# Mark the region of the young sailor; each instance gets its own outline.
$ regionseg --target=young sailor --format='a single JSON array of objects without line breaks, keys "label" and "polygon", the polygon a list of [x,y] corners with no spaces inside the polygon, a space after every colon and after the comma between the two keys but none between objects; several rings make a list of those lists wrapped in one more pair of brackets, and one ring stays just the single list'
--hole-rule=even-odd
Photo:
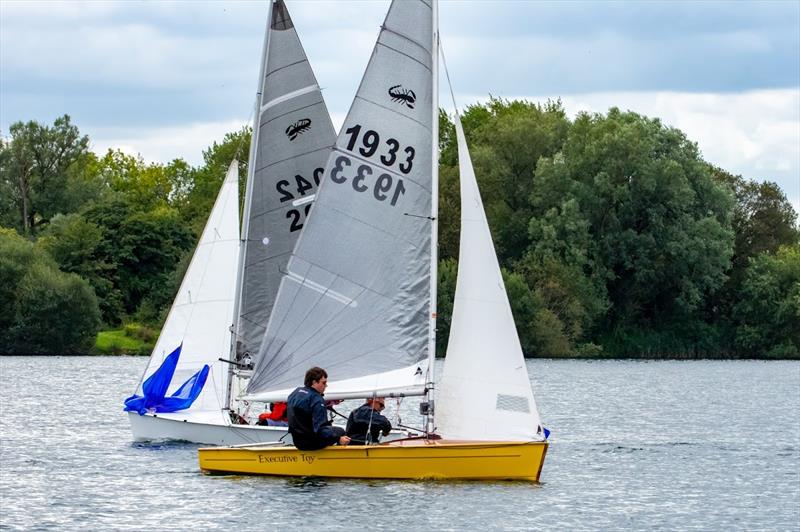
[{"label": "young sailor", "polygon": [[382,397],[369,398],[366,403],[350,413],[346,428],[346,433],[351,439],[351,443],[361,445],[378,442],[379,435],[382,432],[384,436],[388,435],[392,427],[391,422],[384,416],[380,413],[385,407],[385,399]]},{"label": "young sailor", "polygon": [[287,409],[289,432],[292,436],[295,447],[301,450],[317,450],[333,444],[346,445],[350,443],[350,439],[342,428],[333,426],[327,415],[327,410],[324,403],[323,394],[327,386],[327,374],[324,369],[317,367],[312,367],[305,373],[304,386],[296,389],[289,395],[287,402]]}]

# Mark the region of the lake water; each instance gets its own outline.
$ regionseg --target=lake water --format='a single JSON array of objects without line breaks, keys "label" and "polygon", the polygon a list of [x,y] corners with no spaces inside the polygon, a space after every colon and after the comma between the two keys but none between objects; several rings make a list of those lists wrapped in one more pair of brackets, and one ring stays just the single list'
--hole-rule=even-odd
[{"label": "lake water", "polygon": [[536,360],[527,362],[543,421],[553,432],[540,483],[492,482],[373,481],[210,476],[199,473],[195,444],[133,444],[121,404],[137,383],[147,360],[133,357],[0,357],[0,529],[117,530],[275,530],[279,529],[482,530],[490,529],[609,530],[629,529],[738,530],[800,530],[800,363],[745,361],[574,361]]}]

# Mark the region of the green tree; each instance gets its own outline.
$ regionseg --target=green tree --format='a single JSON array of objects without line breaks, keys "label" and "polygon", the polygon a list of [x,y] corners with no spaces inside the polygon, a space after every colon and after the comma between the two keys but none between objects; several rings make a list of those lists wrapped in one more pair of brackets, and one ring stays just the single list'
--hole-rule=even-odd
[{"label": "green tree", "polygon": [[[12,191],[12,198],[17,210],[16,226],[25,234],[31,234],[44,225],[56,214],[70,212],[76,207],[69,202],[76,199],[70,188],[70,167],[85,160],[88,150],[88,137],[80,135],[78,128],[72,124],[68,115],[56,119],[52,127],[32,121],[27,123],[15,122],[9,127],[10,141],[0,144],[0,181],[6,191]],[[0,217],[6,219],[7,213]]]},{"label": "green tree", "polygon": [[10,175],[11,169],[12,156],[9,143],[2,137],[0,137],[0,227],[15,227],[19,225],[20,217],[17,206],[19,202],[16,196],[18,191],[13,180]]},{"label": "green tree", "polygon": [[161,306],[169,304],[174,294],[164,289],[174,285],[170,281],[172,273],[195,244],[196,239],[187,225],[183,223],[177,210],[171,207],[163,206],[144,212],[124,195],[116,195],[93,205],[84,211],[83,215],[87,221],[99,227],[102,232],[102,238],[95,251],[95,262],[105,265],[99,273],[107,282],[108,290],[101,299],[104,320],[110,324],[116,324],[126,315],[134,314],[145,299],[152,308],[148,310],[148,314],[159,314]]},{"label": "green tree", "polygon": [[244,197],[244,192],[246,180],[248,151],[250,147],[251,129],[247,127],[237,132],[226,134],[221,143],[214,142],[208,149],[203,152],[204,165],[196,170],[193,175],[193,186],[186,196],[187,200],[182,212],[183,217],[190,222],[196,236],[201,233],[221,186],[229,166],[234,159],[239,160],[240,197]]},{"label": "green tree", "polygon": [[745,179],[740,176],[731,174],[719,168],[712,167],[712,172],[716,180],[730,189],[733,193],[735,200],[733,208],[732,227],[735,233],[734,252],[732,263],[734,271],[744,271],[752,258],[764,253],[775,253],[780,247],[797,243],[800,236],[797,226],[797,214],[781,189],[772,181],[757,182]]},{"label": "green tree", "polygon": [[102,231],[97,225],[87,221],[80,214],[74,213],[67,215],[56,215],[37,241],[37,244],[48,252],[58,264],[62,271],[75,273],[87,279],[94,276],[98,270],[98,266],[95,262],[95,254],[102,238]]},{"label": "green tree", "polygon": [[734,317],[737,326],[735,340],[737,347],[750,356],[774,358],[800,358],[800,244],[781,247],[775,254],[763,253],[751,260],[751,266],[747,270],[740,294],[740,298],[734,309]]},{"label": "green tree", "polygon": [[[528,198],[536,185],[535,168],[540,157],[552,156],[560,150],[567,134],[569,123],[560,101],[548,102],[544,105],[518,100],[511,101],[493,98],[484,105],[469,106],[461,118],[494,241],[501,265],[508,267],[522,256],[530,242],[527,229],[531,214]],[[455,207],[453,199],[458,197],[457,150],[454,127],[446,116],[440,115],[440,146],[442,151],[440,159],[440,240],[445,244],[443,258],[456,258],[460,209]]]},{"label": "green tree", "polygon": [[89,284],[77,275],[61,272],[53,260],[44,252],[9,229],[0,229],[0,353],[11,354],[74,354],[87,353],[91,347],[99,325],[99,311],[96,298]]},{"label": "green tree", "polygon": [[109,323],[116,323],[122,314],[122,295],[109,278],[113,273],[113,266],[107,262],[100,252],[104,231],[97,224],[87,221],[81,214],[73,213],[68,215],[56,215],[45,229],[37,241],[37,246],[45,250],[55,260],[62,271],[77,274],[90,283],[98,299],[103,318]]},{"label": "green tree", "polygon": [[[587,289],[598,296],[593,308],[602,307],[607,296],[608,310],[595,324],[594,330],[619,354],[632,354],[625,339],[638,330],[670,329],[669,335],[674,336],[676,325],[699,320],[697,310],[707,296],[719,288],[725,280],[733,249],[733,233],[730,228],[731,197],[727,190],[715,181],[697,149],[679,130],[665,127],[657,120],[612,108],[607,115],[580,114],[572,125],[561,155],[541,161],[537,170],[537,184],[531,196],[534,220],[529,226],[533,238],[551,240],[549,252],[576,275],[588,276]],[[679,337],[670,348],[692,350],[693,339]]]},{"label": "green tree", "polygon": [[719,338],[717,350],[744,355],[752,354],[749,350],[742,351],[743,344],[736,342],[737,324],[734,318],[734,308],[741,300],[744,281],[755,258],[764,253],[775,254],[782,245],[792,245],[800,242],[800,234],[796,226],[797,215],[785,195],[775,183],[750,181],[716,167],[710,166],[714,179],[731,191],[734,198],[732,217],[732,228],[734,232],[734,250],[727,279],[722,288],[706,301],[704,311],[708,321],[715,324]]},{"label": "green tree", "polygon": [[164,206],[185,207],[192,185],[194,171],[183,159],[175,159],[167,165],[156,163],[146,163],[141,156],[132,156],[117,150],[109,150],[104,157],[98,160],[94,171],[98,173],[102,181],[108,183],[110,188],[124,195],[142,210],[148,210]]},{"label": "green tree", "polygon": [[534,328],[530,325],[535,323],[535,315],[543,306],[529,286],[525,279],[521,274],[502,269],[504,283],[514,319],[523,352],[527,355],[542,353]]}]

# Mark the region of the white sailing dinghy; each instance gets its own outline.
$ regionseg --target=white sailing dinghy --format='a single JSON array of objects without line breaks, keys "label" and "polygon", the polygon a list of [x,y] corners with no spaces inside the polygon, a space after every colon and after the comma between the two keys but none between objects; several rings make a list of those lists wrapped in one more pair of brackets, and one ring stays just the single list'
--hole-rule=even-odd
[{"label": "white sailing dinghy", "polygon": [[241,240],[239,236],[238,174],[235,161],[231,166],[138,388],[127,409],[135,441],[168,439],[213,444],[236,444],[276,441],[286,435],[286,428],[236,424],[234,420],[244,413],[247,405],[237,400],[251,374],[287,260],[308,214],[328,155],[336,135],[318,85],[283,0],[270,1],[254,115]]},{"label": "white sailing dinghy", "polygon": [[331,382],[325,398],[425,395],[420,412],[426,414],[426,436],[368,446],[335,446],[316,451],[301,451],[293,447],[240,446],[199,449],[200,468],[206,472],[370,478],[539,479],[548,444],[540,421],[460,121],[456,115],[461,183],[462,216],[459,270],[450,339],[435,411],[433,407],[433,369],[435,337],[438,102],[437,94],[438,34],[436,0],[393,0],[360,87],[328,163],[313,214],[297,244],[281,286],[262,349],[262,356],[247,389],[247,396],[264,400],[284,399],[309,365],[326,367]]}]

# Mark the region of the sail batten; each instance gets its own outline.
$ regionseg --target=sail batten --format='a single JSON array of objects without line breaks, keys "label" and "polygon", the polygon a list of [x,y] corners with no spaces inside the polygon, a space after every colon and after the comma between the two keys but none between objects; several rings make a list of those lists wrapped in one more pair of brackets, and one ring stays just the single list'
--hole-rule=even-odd
[{"label": "sail batten", "polygon": [[320,90],[320,88],[317,84],[313,84],[294,91],[290,93],[279,96],[269,101],[261,106],[261,113],[278,104],[306,94]]},{"label": "sail batten", "polygon": [[[401,397],[420,396],[425,394],[426,390],[424,377],[427,372],[427,366],[424,360],[419,363],[390,371],[352,379],[342,379],[331,381],[325,393],[325,398],[329,400],[348,399],[354,399],[374,396],[395,397]],[[245,395],[242,399],[249,401],[264,401],[269,402],[284,401],[294,389],[294,387]]]}]

